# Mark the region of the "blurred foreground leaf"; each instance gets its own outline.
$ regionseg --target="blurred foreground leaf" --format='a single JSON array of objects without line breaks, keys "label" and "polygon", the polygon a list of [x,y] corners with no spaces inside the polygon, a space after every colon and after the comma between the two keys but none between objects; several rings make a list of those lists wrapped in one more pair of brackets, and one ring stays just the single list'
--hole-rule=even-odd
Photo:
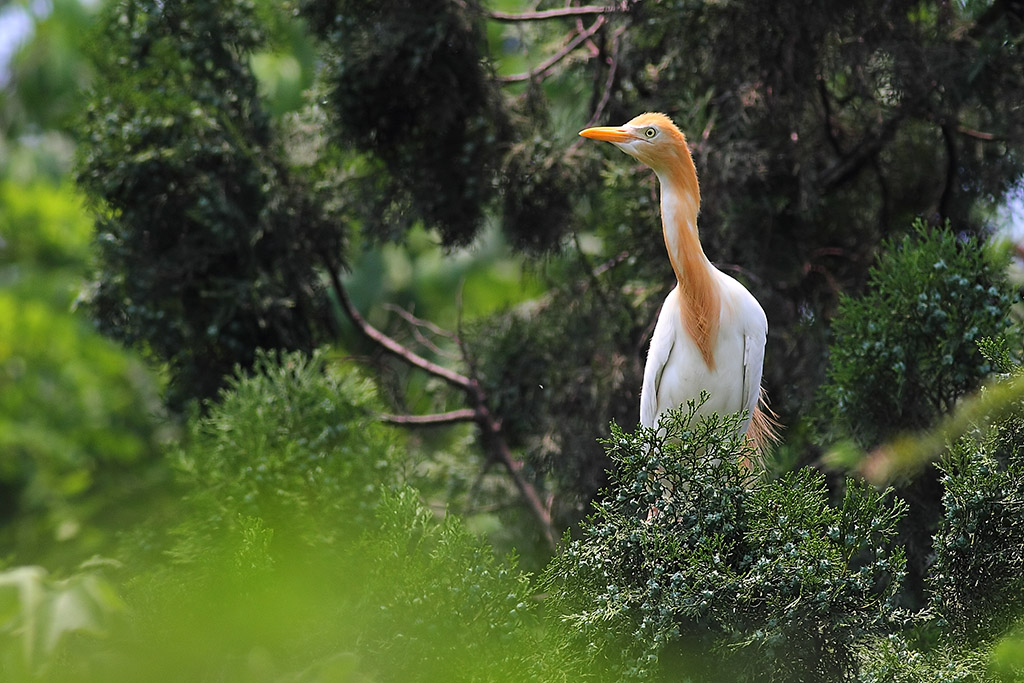
[{"label": "blurred foreground leaf", "polygon": [[86,633],[95,636],[109,635],[114,618],[122,613],[125,607],[112,585],[98,573],[86,570],[61,580],[51,579],[46,570],[37,566],[20,566],[0,573],[0,633],[5,637],[0,645],[0,669],[10,673],[37,674],[45,672],[58,648],[75,634]]},{"label": "blurred foreground leaf", "polygon": [[976,394],[961,401],[953,412],[942,419],[935,428],[911,434],[903,434],[867,453],[851,442],[839,442],[825,456],[825,461],[834,466],[857,470],[876,485],[910,477],[937,459],[948,445],[974,429],[982,429],[1021,412],[1021,406],[1024,401],[1024,374],[1007,379],[990,383]]}]

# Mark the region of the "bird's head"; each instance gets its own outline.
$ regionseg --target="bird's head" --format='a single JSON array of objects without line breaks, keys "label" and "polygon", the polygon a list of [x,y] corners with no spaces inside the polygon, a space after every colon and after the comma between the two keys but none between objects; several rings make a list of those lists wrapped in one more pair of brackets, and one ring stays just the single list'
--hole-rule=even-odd
[{"label": "bird's head", "polygon": [[610,142],[626,153],[651,167],[660,176],[670,173],[679,163],[692,166],[692,162],[684,135],[666,115],[659,113],[643,113],[621,126],[588,128],[578,133],[583,137]]}]

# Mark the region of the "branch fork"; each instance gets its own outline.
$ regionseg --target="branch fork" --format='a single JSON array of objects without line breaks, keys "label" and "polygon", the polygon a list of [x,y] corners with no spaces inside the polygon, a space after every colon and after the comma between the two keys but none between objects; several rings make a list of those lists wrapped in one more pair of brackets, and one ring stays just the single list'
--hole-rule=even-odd
[{"label": "branch fork", "polygon": [[327,264],[332,288],[342,309],[360,332],[374,343],[406,363],[444,381],[464,394],[469,407],[431,415],[382,415],[381,419],[389,423],[412,427],[433,426],[463,422],[475,422],[480,430],[484,447],[490,459],[503,465],[540,525],[547,542],[553,550],[557,547],[558,537],[552,519],[549,505],[544,504],[536,487],[522,475],[522,462],[515,458],[502,431],[501,420],[492,414],[487,403],[487,397],[477,379],[430,361],[371,325],[354,306],[335,268]]}]

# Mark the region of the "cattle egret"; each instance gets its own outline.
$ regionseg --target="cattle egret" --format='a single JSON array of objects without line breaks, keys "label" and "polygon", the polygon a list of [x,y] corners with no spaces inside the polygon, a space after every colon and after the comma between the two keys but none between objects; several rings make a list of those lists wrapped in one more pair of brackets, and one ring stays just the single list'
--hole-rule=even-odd
[{"label": "cattle egret", "polygon": [[697,174],[685,137],[668,117],[659,113],[645,113],[618,127],[590,127],[578,133],[583,137],[606,141],[652,168],[661,183],[661,211],[664,239],[677,284],[664,301],[649,348],[640,401],[640,423],[653,429],[664,411],[698,398],[703,390],[711,396],[697,414],[746,412],[741,429],[760,451],[776,439],[773,421],[763,399],[760,385],[768,323],[762,307],[741,283],[717,269],[706,257],[698,237],[697,222],[700,200]]}]

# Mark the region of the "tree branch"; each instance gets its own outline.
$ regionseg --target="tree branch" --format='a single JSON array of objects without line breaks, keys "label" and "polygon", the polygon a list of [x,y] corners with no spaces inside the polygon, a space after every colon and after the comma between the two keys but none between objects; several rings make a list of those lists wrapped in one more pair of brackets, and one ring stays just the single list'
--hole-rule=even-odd
[{"label": "tree branch", "polygon": [[587,126],[590,127],[598,124],[610,99],[618,66],[618,55],[622,34],[625,29],[621,27],[614,32],[612,39],[611,53],[609,57],[609,71],[603,88],[601,97]]},{"label": "tree branch", "polygon": [[822,173],[821,180],[822,187],[827,191],[834,189],[853,177],[879,153],[895,134],[906,115],[904,111],[900,111],[887,121],[877,130],[869,132],[851,153],[838,160]]},{"label": "tree branch", "polygon": [[445,381],[464,392],[472,391],[475,383],[468,377],[423,358],[403,345],[377,329],[362,317],[351,301],[335,269],[330,267],[328,268],[333,290],[342,308],[362,334],[384,349],[397,356],[407,363]]},{"label": "tree branch", "polygon": [[388,303],[383,306],[388,310],[396,313],[411,326],[412,333],[419,344],[436,355],[454,359],[456,355],[450,351],[443,349],[421,332],[422,328],[436,335],[457,343],[458,341],[453,333],[443,329],[431,322],[419,318],[408,311],[396,305]]},{"label": "tree branch", "polygon": [[[595,125],[599,122],[605,108],[610,100],[618,65],[618,52],[624,28],[619,28],[612,35],[612,50],[609,60],[609,71],[606,77],[601,96],[594,108],[594,112],[589,121],[587,127]],[[577,137],[566,149],[563,155],[563,159],[568,159],[577,153],[582,147],[584,142],[582,138]]]},{"label": "tree branch", "polygon": [[939,201],[938,212],[941,219],[947,219],[956,181],[958,165],[958,157],[954,130],[951,125],[945,123],[940,126],[946,153],[946,170],[943,188]]},{"label": "tree branch", "polygon": [[544,504],[533,485],[522,476],[522,463],[514,458],[506,441],[500,433],[500,423],[492,423],[497,429],[491,431],[491,436],[494,440],[493,447],[500,461],[512,476],[514,482],[536,517],[540,521],[545,538],[549,546],[553,549],[557,548],[558,539],[551,516],[549,508]]},{"label": "tree branch", "polygon": [[435,414],[417,415],[379,414],[380,419],[391,424],[407,426],[435,426],[453,424],[461,422],[477,421],[479,417],[476,410],[469,408],[465,408]]},{"label": "tree branch", "polygon": [[411,312],[399,306],[388,303],[385,308],[396,313],[412,325],[418,327],[422,327],[439,336],[445,337],[453,341],[457,341],[455,333],[445,329],[430,321],[422,319],[416,316]]},{"label": "tree branch", "polygon": [[525,73],[497,77],[497,81],[507,83],[528,81],[546,72],[576,49],[585,41],[595,34],[606,21],[604,17],[600,15],[591,27],[582,32],[575,35],[563,48],[531,70]]},{"label": "tree branch", "polygon": [[522,475],[522,463],[515,459],[502,432],[501,421],[489,411],[486,396],[477,379],[468,377],[425,359],[374,327],[355,308],[334,266],[328,258],[324,258],[324,264],[328,271],[333,291],[345,313],[364,336],[408,364],[444,380],[463,392],[471,407],[433,415],[382,415],[381,419],[391,423],[412,426],[439,425],[470,421],[476,422],[481,430],[482,440],[489,459],[502,463],[522,496],[540,524],[544,535],[552,550],[556,549],[558,538],[549,509],[545,506],[533,484]]},{"label": "tree branch", "polygon": [[957,125],[957,132],[970,137],[985,141],[995,141],[1001,139],[991,133],[976,130],[968,128],[962,125]]},{"label": "tree branch", "polygon": [[628,12],[629,2],[623,1],[610,6],[591,5],[576,7],[569,7],[538,11],[517,13],[512,13],[493,10],[487,12],[487,17],[495,21],[514,22],[534,21],[570,17],[576,17],[590,15],[601,15]]}]

